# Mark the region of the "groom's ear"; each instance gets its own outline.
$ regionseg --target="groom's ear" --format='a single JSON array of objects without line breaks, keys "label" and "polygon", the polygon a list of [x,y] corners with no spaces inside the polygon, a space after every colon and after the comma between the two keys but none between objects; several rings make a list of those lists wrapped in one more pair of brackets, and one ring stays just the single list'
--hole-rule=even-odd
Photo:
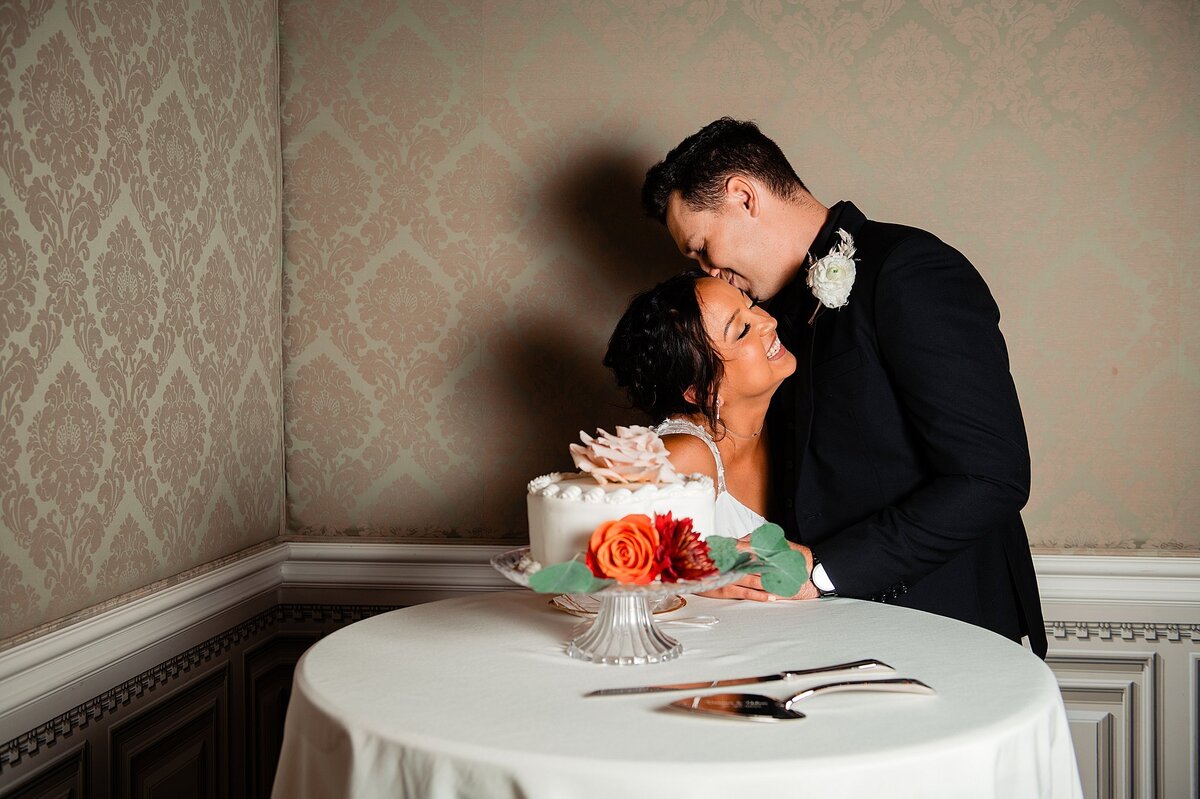
[{"label": "groom's ear", "polygon": [[741,175],[734,174],[728,178],[725,185],[726,195],[726,202],[753,217],[757,217],[761,208],[760,201],[759,186],[751,180]]},{"label": "groom's ear", "polygon": [[683,392],[683,398],[692,405],[698,405],[696,395],[695,387],[690,387]]}]

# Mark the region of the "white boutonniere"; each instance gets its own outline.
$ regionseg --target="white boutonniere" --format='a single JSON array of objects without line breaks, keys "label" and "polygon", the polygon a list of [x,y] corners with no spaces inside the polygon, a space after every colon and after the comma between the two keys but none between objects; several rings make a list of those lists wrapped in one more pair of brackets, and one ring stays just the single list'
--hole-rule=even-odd
[{"label": "white boutonniere", "polygon": [[806,283],[820,303],[814,311],[808,323],[812,324],[821,306],[836,309],[846,305],[855,279],[856,273],[854,258],[855,248],[852,236],[840,227],[836,232],[841,239],[825,257],[815,260],[809,255],[810,265],[807,272]]}]

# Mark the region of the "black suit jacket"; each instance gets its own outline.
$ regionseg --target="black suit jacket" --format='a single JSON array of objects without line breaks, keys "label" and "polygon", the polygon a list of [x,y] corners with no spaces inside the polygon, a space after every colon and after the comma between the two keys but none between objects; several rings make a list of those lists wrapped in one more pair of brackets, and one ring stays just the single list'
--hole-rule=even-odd
[{"label": "black suit jacket", "polygon": [[854,237],[857,275],[846,307],[820,310],[812,325],[808,322],[817,303],[802,274],[767,305],[779,321],[780,339],[798,357],[798,370],[778,391],[769,413],[775,510],[790,539],[812,547],[840,595],[891,602],[979,625],[1016,640],[1028,634],[1033,650],[1044,658],[1046,643],[1038,590],[1027,537],[1019,512],[1028,499],[1030,468],[1027,440],[995,303],[983,279],[963,255],[923,230],[867,220],[855,206],[845,202],[834,205],[810,252],[819,259],[838,241],[835,231],[841,227]]}]

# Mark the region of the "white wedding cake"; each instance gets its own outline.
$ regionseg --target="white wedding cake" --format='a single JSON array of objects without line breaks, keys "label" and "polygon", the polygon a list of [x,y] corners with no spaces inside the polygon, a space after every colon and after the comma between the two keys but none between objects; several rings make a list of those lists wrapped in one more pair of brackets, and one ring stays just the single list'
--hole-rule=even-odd
[{"label": "white wedding cake", "polygon": [[690,518],[701,539],[714,531],[715,494],[712,479],[703,475],[679,476],[667,459],[667,452],[660,438],[649,427],[617,427],[615,435],[600,431],[595,439],[581,432],[582,445],[570,445],[572,456],[580,472],[567,474],[553,473],[538,477],[528,483],[527,502],[531,558],[544,565],[567,561],[585,551],[592,533],[600,524],[634,514],[654,515],[670,512],[675,519]]}]

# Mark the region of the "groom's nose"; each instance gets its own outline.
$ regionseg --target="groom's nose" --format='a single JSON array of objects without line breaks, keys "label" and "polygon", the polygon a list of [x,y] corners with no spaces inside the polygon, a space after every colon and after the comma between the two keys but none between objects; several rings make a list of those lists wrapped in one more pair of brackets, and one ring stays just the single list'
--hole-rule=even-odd
[{"label": "groom's nose", "polygon": [[730,270],[714,266],[710,264],[702,264],[701,269],[710,276],[725,281],[731,285],[735,285],[733,279],[734,273]]}]

